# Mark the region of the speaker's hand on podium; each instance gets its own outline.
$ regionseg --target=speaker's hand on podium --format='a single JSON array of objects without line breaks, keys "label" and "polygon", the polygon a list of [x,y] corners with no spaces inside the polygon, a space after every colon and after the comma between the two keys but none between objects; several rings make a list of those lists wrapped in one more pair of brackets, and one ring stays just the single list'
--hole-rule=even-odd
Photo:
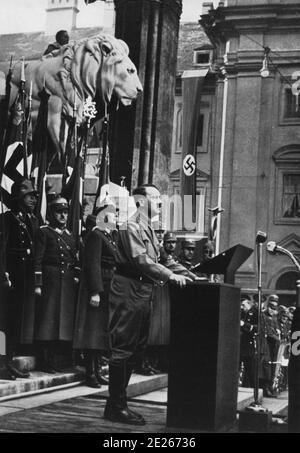
[{"label": "speaker's hand on podium", "polygon": [[194,281],[192,279],[186,276],[182,275],[178,275],[173,273],[173,274],[170,275],[169,280],[169,281],[178,285],[182,288],[186,286],[186,284],[188,281],[190,282]]}]

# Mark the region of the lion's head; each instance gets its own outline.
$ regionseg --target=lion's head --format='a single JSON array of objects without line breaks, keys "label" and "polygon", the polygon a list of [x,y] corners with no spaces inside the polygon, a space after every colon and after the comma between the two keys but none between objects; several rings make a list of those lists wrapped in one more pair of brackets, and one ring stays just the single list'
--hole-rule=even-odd
[{"label": "lion's head", "polygon": [[[125,105],[130,105],[142,90],[142,86],[137,74],[136,67],[130,59],[128,46],[125,42],[110,35],[99,35],[92,38],[86,38],[80,41],[70,43],[38,60],[30,62],[25,66],[26,84],[25,90],[29,94],[29,83],[33,82],[33,97],[32,117],[36,119],[40,100],[38,93],[45,87],[50,96],[48,107],[48,130],[57,149],[61,149],[65,145],[61,145],[61,123],[74,115],[74,101],[76,105],[76,112],[78,124],[83,121],[83,109],[84,103],[88,96],[92,98],[103,99],[104,102],[109,103],[113,94]],[[10,105],[14,102],[17,97],[21,76],[21,63],[15,65],[13,73]]]},{"label": "lion's head", "polygon": [[137,74],[137,69],[129,57],[129,49],[125,42],[110,35],[100,35],[77,43],[73,46],[67,46],[64,51],[63,62],[64,60],[64,68],[70,72],[71,80],[76,87],[80,96],[83,100],[89,95],[93,98],[98,90],[101,94],[103,99],[109,104],[113,92],[124,105],[130,105],[132,102],[142,90],[142,86]]}]

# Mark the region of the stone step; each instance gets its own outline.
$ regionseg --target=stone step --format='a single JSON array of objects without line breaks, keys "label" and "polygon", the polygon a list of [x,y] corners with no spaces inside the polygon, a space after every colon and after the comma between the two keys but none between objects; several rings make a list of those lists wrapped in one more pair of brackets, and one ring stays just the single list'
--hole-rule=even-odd
[{"label": "stone step", "polygon": [[[12,361],[14,366],[21,371],[31,372],[32,371],[37,370],[37,357],[32,355],[20,355],[14,357]],[[61,355],[56,354],[54,362],[58,368],[70,368],[72,359],[71,356]],[[1,370],[6,367],[4,365],[5,361],[5,356],[0,356],[0,380],[1,378]]]},{"label": "stone step", "polygon": [[[65,370],[63,373],[59,373],[52,375],[41,372],[34,371],[30,373],[30,378],[24,379],[18,379],[14,381],[2,380],[0,378],[0,402],[42,393],[43,391],[47,392],[69,386],[73,383],[78,385],[84,381],[85,374],[84,369],[80,367],[76,367],[69,370]],[[163,374],[152,376],[144,376],[133,374],[130,380],[127,393],[130,398],[141,394],[151,392],[166,387],[168,382],[168,378],[167,375]],[[102,398],[108,396],[108,386],[102,386],[102,388],[97,391],[97,395]]]},{"label": "stone step", "polygon": [[18,378],[14,381],[10,380],[0,380],[0,401],[2,401],[8,397],[16,397],[44,389],[53,388],[74,382],[80,382],[84,380],[84,372],[83,368],[76,367],[78,368],[67,369],[60,373],[50,374],[36,371],[30,372],[30,377],[25,379]]}]

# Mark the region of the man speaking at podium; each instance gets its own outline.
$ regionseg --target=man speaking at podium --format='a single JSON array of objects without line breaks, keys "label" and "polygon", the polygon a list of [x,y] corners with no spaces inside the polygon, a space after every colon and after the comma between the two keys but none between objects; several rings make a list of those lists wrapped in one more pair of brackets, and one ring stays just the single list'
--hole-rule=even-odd
[{"label": "man speaking at podium", "polygon": [[145,420],[141,415],[130,410],[127,405],[126,389],[133,369],[137,360],[143,353],[147,343],[150,323],[150,307],[155,284],[163,285],[167,282],[172,282],[183,288],[190,279],[182,275],[177,275],[162,265],[158,263],[159,249],[159,244],[151,225],[151,220],[159,214],[161,209],[161,198],[158,189],[152,185],[146,184],[135,189],[133,193],[138,211],[125,224],[121,225],[117,244],[116,265],[116,271],[112,281],[109,299],[109,327],[110,351],[109,374],[109,396],[104,413],[104,418],[116,422],[137,425],[145,425]]}]

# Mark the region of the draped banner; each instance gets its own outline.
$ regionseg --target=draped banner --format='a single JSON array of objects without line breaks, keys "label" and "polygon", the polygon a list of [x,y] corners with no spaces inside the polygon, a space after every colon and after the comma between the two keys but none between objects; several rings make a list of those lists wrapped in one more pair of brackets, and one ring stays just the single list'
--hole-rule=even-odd
[{"label": "draped banner", "polygon": [[192,196],[193,204],[193,221],[196,221],[196,197],[197,165],[197,151],[196,147],[197,137],[197,130],[200,111],[201,90],[205,78],[208,72],[208,68],[205,69],[184,71],[182,78],[182,85],[183,107],[182,150],[181,183],[181,196],[188,195]]}]

